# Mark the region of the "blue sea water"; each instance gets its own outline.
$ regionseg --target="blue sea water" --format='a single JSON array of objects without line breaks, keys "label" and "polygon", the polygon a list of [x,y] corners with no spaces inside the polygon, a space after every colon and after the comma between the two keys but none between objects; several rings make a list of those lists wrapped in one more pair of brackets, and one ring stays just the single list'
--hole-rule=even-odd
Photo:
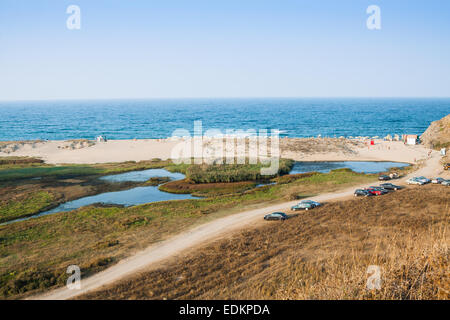
[{"label": "blue sea water", "polygon": [[225,133],[225,129],[276,129],[282,131],[282,135],[292,137],[329,136],[384,136],[388,134],[422,134],[431,122],[439,119],[450,113],[450,99],[355,99],[330,99],[287,99],[201,99],[153,100],[40,101],[36,102],[0,102],[0,140],[20,140],[43,139],[56,140],[86,138],[92,139],[101,134],[106,135],[109,139],[164,138],[171,136],[175,129],[185,129],[193,133],[194,120],[202,120],[203,130],[218,129]]}]

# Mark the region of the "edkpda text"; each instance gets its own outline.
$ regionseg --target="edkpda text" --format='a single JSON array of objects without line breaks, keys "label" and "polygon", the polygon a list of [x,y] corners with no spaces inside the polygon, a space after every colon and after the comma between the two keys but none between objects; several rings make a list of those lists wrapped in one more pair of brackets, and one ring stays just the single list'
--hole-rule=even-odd
[{"label": "edkpda text", "polygon": [[199,306],[194,306],[187,304],[186,306],[182,306],[179,311],[179,315],[192,315],[205,316],[208,318],[216,312],[217,313],[221,312],[225,315],[270,315],[269,309],[267,305],[241,305],[229,304],[223,305],[223,308],[219,308]]}]

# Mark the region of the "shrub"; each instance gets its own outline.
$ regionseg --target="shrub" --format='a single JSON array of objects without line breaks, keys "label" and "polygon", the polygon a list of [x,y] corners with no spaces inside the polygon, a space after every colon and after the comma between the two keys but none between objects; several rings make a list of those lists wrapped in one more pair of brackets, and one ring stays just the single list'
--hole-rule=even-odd
[{"label": "shrub", "polygon": [[190,180],[196,183],[207,183],[230,182],[265,180],[273,178],[278,175],[288,174],[294,164],[292,160],[281,159],[279,165],[278,171],[276,175],[268,176],[261,176],[261,168],[267,167],[261,164],[253,164],[207,165],[192,165],[186,169],[186,177]]}]

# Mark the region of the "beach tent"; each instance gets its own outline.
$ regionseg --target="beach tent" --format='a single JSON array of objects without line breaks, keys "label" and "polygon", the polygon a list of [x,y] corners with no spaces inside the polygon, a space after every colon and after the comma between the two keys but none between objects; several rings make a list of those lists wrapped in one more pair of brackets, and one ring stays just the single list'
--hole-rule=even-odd
[{"label": "beach tent", "polygon": [[100,135],[101,136],[97,136],[96,139],[97,142],[105,142],[107,141],[106,136]]}]

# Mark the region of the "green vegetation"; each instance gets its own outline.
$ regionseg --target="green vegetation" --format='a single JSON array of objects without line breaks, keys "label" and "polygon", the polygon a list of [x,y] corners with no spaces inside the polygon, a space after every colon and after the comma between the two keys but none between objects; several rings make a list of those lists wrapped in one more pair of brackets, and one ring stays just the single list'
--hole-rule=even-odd
[{"label": "green vegetation", "polygon": [[0,205],[0,223],[11,220],[29,216],[45,210],[54,204],[55,198],[53,194],[43,191],[38,192],[34,193],[28,195],[19,200],[15,199],[1,202]]},{"label": "green vegetation", "polygon": [[254,188],[258,183],[251,181],[236,182],[224,183],[203,183],[199,184],[185,179],[186,180],[174,181],[159,186],[159,190],[166,192],[178,194],[191,194],[198,197],[214,197],[224,195],[236,194],[245,192]]},{"label": "green vegetation", "polygon": [[102,170],[102,175],[106,174],[110,174],[125,173],[123,172],[142,170],[151,169],[164,168],[173,164],[171,160],[166,160],[154,159],[152,160],[135,162],[137,161],[130,161],[121,163],[117,163],[97,164],[92,167],[98,168]]},{"label": "green vegetation", "polygon": [[187,169],[192,165],[190,164],[184,164],[186,163],[177,164],[171,163],[164,167],[167,171],[174,173],[178,172],[179,173],[186,174]]},{"label": "green vegetation", "polygon": [[168,177],[153,177],[146,181],[144,185],[147,186],[157,186],[161,184],[166,183],[172,180]]},{"label": "green vegetation", "polygon": [[27,157],[1,157],[0,160],[0,169],[5,168],[18,168],[26,166],[27,167],[38,165],[43,165],[44,161],[40,159],[33,158]]},{"label": "green vegetation", "polygon": [[9,180],[14,180],[31,178],[52,177],[59,177],[57,178],[66,177],[72,177],[101,174],[102,170],[101,169],[87,166],[62,166],[58,167],[33,167],[29,168],[7,169],[0,170],[0,181]]},{"label": "green vegetation", "polygon": [[136,162],[132,161],[121,163],[113,163],[93,165],[71,165],[55,166],[43,164],[39,162],[31,162],[32,166],[24,167],[15,167],[15,164],[7,159],[0,158],[5,164],[0,166],[0,181],[6,181],[37,178],[53,178],[57,179],[97,175],[115,174],[124,172],[157,168],[162,168],[171,164],[171,161],[166,161],[156,160]]},{"label": "green vegetation", "polygon": [[[261,169],[270,165],[258,164],[245,164],[223,165],[195,165],[189,166],[186,170],[186,178],[197,183],[207,183],[230,182],[249,181],[266,180],[274,177],[277,175],[267,176],[261,176]],[[280,159],[278,172],[278,176],[289,173],[295,161],[284,159]]]},{"label": "green vegetation", "polygon": [[[337,169],[333,170],[329,173],[325,174],[316,172],[310,173],[300,174],[297,181],[301,181],[302,183],[311,184],[319,184],[332,181],[336,185],[347,183],[354,181],[358,178],[365,176],[363,174],[357,173],[347,168],[342,169]],[[375,174],[371,176],[376,176]]]}]

